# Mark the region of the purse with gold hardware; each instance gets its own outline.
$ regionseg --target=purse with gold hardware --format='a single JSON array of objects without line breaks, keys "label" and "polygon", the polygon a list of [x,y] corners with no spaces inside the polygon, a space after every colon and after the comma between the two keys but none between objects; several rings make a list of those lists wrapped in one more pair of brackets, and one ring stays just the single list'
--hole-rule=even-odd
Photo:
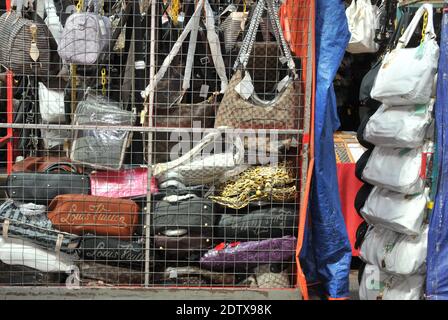
[{"label": "purse with gold hardware", "polygon": [[240,209],[255,201],[264,201],[281,202],[294,201],[296,194],[295,178],[292,171],[287,164],[283,163],[276,166],[260,166],[250,167],[229,181],[222,187],[217,189],[220,190],[218,195],[208,197],[212,200],[224,206],[235,209]]},{"label": "purse with gold hardware", "polygon": [[0,63],[13,71],[17,75],[37,74],[46,75],[49,73],[51,53],[50,50],[49,33],[47,28],[44,24],[26,19],[21,17],[21,15],[14,11],[10,11],[3,14],[0,18]]}]

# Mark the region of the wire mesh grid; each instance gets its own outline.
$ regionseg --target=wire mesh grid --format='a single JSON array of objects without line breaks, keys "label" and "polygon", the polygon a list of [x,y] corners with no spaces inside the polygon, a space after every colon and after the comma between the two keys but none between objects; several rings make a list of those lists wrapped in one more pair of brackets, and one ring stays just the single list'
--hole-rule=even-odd
[{"label": "wire mesh grid", "polygon": [[306,0],[218,1],[148,0],[35,0],[31,6],[4,8],[0,19],[0,73],[2,202],[0,206],[0,286],[87,286],[293,288],[297,286],[296,248],[299,225],[299,210],[303,200],[307,166],[307,146],[303,140],[309,131],[311,79],[310,38],[311,2]]}]

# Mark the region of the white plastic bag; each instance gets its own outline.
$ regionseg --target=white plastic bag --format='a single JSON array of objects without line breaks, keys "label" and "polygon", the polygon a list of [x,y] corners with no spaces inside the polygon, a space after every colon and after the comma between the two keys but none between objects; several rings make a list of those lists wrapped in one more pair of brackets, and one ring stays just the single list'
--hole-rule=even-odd
[{"label": "white plastic bag", "polygon": [[433,98],[428,105],[415,105],[409,106],[389,107],[383,104],[369,120],[365,128],[364,135],[365,140],[377,146],[409,148],[415,148],[423,145],[427,130],[431,122],[431,113],[434,103]]},{"label": "white plastic bag", "polygon": [[354,54],[359,53],[370,53],[377,52],[379,48],[378,44],[374,41],[375,31],[378,25],[379,9],[376,5],[372,5],[370,0],[353,0],[350,6],[346,10],[346,14],[348,22],[349,30],[351,33],[351,37],[346,51]]},{"label": "white plastic bag", "polygon": [[378,187],[374,187],[366,200],[365,204],[361,210],[361,214],[369,225],[379,226],[401,233],[414,236],[420,234],[425,212],[425,210],[428,199],[428,191],[421,194],[411,195],[406,195]]},{"label": "white plastic bag", "polygon": [[402,276],[390,274],[382,271],[376,265],[367,264],[364,270],[359,288],[359,294],[360,300],[421,300],[424,296],[425,276],[418,274],[407,276]]},{"label": "white plastic bag", "polygon": [[43,122],[46,123],[64,124],[66,121],[65,109],[64,100],[64,95],[63,91],[57,91],[49,89],[40,81],[38,90],[39,96],[39,105],[41,117]]},{"label": "white plastic bag", "polygon": [[[428,103],[430,99],[435,75],[437,70],[439,54],[439,47],[436,41],[436,37],[433,24],[433,6],[430,4],[423,4],[418,10],[410,24],[400,39],[396,48],[385,56],[376,78],[371,93],[372,98],[390,106],[395,105],[403,105],[424,104]],[[426,9],[428,13],[428,21],[424,41],[416,48],[405,48],[411,38],[423,15]]]},{"label": "white plastic bag", "polygon": [[426,154],[432,152],[432,143],[426,143],[424,146],[413,149],[403,148],[381,147],[375,146],[362,173],[362,179],[366,182],[379,187],[405,194],[414,194],[423,192],[426,174]]},{"label": "white plastic bag", "polygon": [[389,273],[401,275],[409,275],[417,273],[422,274],[427,270],[425,264],[427,252],[428,225],[423,225],[420,236],[409,236],[376,226],[368,230],[366,234],[360,250],[360,256],[362,260],[369,264],[377,265],[382,270]]}]

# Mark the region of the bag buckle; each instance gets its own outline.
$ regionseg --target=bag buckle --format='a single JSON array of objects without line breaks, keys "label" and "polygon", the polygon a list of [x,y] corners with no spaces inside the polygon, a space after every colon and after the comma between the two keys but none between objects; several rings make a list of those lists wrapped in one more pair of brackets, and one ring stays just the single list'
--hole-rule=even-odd
[{"label": "bag buckle", "polygon": [[208,56],[202,58],[200,58],[200,61],[202,65],[206,65],[209,64],[210,60]]}]

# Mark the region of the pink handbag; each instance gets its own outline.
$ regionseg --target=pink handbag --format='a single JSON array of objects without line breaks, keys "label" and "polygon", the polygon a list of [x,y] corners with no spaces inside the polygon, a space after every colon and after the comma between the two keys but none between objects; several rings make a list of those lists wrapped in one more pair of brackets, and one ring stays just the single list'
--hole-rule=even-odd
[{"label": "pink handbag", "polygon": [[[95,196],[103,196],[117,198],[125,198],[138,197],[147,195],[147,168],[135,168],[133,169],[127,169],[116,171],[98,171],[92,172],[90,176],[91,184],[91,194]],[[152,176],[150,187],[150,192],[153,194],[158,192],[156,179]]]}]

